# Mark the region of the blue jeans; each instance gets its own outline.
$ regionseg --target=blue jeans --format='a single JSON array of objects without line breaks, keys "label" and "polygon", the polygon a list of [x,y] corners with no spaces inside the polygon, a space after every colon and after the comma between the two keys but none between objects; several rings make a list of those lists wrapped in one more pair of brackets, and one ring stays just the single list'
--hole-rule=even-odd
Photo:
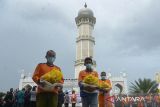
[{"label": "blue jeans", "polygon": [[98,95],[96,94],[90,94],[92,95],[88,95],[84,97],[81,97],[82,101],[82,107],[98,107]]}]

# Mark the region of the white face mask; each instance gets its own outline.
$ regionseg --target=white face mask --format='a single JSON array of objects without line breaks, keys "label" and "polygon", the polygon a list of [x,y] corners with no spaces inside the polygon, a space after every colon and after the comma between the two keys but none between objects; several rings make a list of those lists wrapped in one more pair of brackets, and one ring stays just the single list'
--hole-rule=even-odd
[{"label": "white face mask", "polygon": [[101,79],[106,79],[106,76],[101,76]]},{"label": "white face mask", "polygon": [[86,64],[86,68],[88,69],[92,69],[92,64]]},{"label": "white face mask", "polygon": [[47,62],[52,63],[54,63],[55,59],[55,57],[48,57],[47,60]]}]

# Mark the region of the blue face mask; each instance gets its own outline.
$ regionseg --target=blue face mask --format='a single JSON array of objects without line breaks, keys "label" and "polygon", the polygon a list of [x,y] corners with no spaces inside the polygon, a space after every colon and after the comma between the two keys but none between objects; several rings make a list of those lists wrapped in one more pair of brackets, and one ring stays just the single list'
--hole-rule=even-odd
[{"label": "blue face mask", "polygon": [[47,62],[52,63],[55,61],[55,57],[48,57],[47,60]]},{"label": "blue face mask", "polygon": [[92,69],[92,64],[86,64],[86,68],[88,69]]}]

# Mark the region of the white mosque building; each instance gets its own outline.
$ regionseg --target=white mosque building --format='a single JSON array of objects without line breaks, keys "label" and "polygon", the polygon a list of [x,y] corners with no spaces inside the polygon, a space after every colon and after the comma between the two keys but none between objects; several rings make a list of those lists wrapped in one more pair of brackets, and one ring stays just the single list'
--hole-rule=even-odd
[{"label": "white mosque building", "polygon": [[[76,52],[75,69],[75,78],[73,78],[65,79],[64,84],[64,90],[73,90],[79,91],[77,78],[78,78],[79,71],[85,69],[84,62],[85,57],[93,57],[94,69],[96,69],[96,62],[94,59],[94,51],[95,39],[92,32],[93,32],[94,26],[96,22],[96,19],[92,10],[88,8],[86,4],[85,4],[84,8],[80,9],[78,13],[78,15],[75,19],[75,20],[77,27],[77,32],[78,30],[76,41]],[[128,94],[127,81],[127,77],[126,73],[120,73],[120,75],[119,76],[115,76],[110,73],[108,73],[108,79],[110,79],[112,84],[112,94],[117,94],[121,92],[123,94]],[[19,86],[19,90],[20,89],[28,87],[32,87],[37,84],[33,82],[30,74],[26,75],[24,75],[24,71],[21,75]]]}]

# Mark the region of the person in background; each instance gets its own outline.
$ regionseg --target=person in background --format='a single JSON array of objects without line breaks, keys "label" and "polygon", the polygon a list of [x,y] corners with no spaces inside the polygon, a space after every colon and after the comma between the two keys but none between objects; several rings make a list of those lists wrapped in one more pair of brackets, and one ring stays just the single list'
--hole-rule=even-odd
[{"label": "person in background", "polygon": [[61,71],[60,67],[57,66],[53,64],[55,60],[56,56],[56,54],[53,50],[49,50],[49,52],[48,50],[45,57],[47,60],[47,62],[46,63],[42,63],[38,64],[36,68],[32,78],[34,82],[38,85],[37,93],[36,102],[37,107],[57,107],[58,103],[58,93],[59,87],[61,87],[64,81],[63,77],[62,76],[61,81],[60,80],[61,86],[60,84],[55,86],[52,90],[49,91],[44,89],[46,88],[42,86],[49,85],[46,82],[41,80],[41,77],[45,74],[53,70],[57,70],[57,71],[61,72]]},{"label": "person in background", "polygon": [[16,89],[13,93],[14,98],[14,102],[13,107],[17,107],[17,95],[19,91],[19,89]]},{"label": "person in background", "polygon": [[30,107],[36,107],[36,90],[37,86],[33,86],[32,90],[30,92]]},{"label": "person in background", "polygon": [[158,94],[157,93],[154,97],[155,103],[155,107],[160,107],[160,95]]},{"label": "person in background", "polygon": [[75,91],[73,89],[72,93],[71,98],[72,107],[76,107],[77,97]]},{"label": "person in background", "polygon": [[0,107],[3,107],[3,100],[0,96]]},{"label": "person in background", "polygon": [[100,89],[99,92],[99,97],[98,95],[99,103],[99,107],[112,107],[112,102],[110,97],[111,83],[109,79],[106,79],[106,72],[101,72],[101,80],[100,78],[99,83],[106,82],[110,87],[110,89],[106,90],[104,90]]},{"label": "person in background", "polygon": [[64,98],[64,103],[65,107],[69,107],[70,99],[69,94],[70,93],[66,92]]},{"label": "person in background", "polygon": [[12,107],[13,105],[14,98],[13,100],[14,96],[13,98],[13,88],[10,88],[10,91],[8,91],[4,99],[5,103],[5,105],[3,106],[8,107]]},{"label": "person in background", "polygon": [[62,106],[64,103],[64,97],[65,95],[61,87],[58,92],[58,106],[56,107],[62,107]]},{"label": "person in background", "polygon": [[29,107],[30,103],[30,99],[31,95],[30,90],[31,92],[31,88],[27,88],[25,92],[24,99],[24,107]]},{"label": "person in background", "polygon": [[151,107],[151,103],[152,99],[151,94],[147,95],[146,95],[145,99],[147,107]]},{"label": "person in background", "polygon": [[24,107],[24,100],[25,92],[25,88],[23,88],[23,89],[18,91],[17,96],[17,107]]},{"label": "person in background", "polygon": [[98,78],[98,74],[97,72],[93,70],[93,65],[92,58],[88,57],[86,57],[84,61],[84,65],[86,66],[86,69],[85,69],[81,71],[80,71],[78,79],[78,83],[80,88],[80,95],[82,102],[82,107],[98,107],[98,94],[97,87],[93,87],[84,85],[83,81],[86,76],[91,75]]},{"label": "person in background", "polygon": [[[138,100],[137,103],[137,107],[144,107],[144,100]],[[137,96],[141,99],[144,97],[141,95]],[[154,107],[154,106],[153,105],[153,107]]]}]

